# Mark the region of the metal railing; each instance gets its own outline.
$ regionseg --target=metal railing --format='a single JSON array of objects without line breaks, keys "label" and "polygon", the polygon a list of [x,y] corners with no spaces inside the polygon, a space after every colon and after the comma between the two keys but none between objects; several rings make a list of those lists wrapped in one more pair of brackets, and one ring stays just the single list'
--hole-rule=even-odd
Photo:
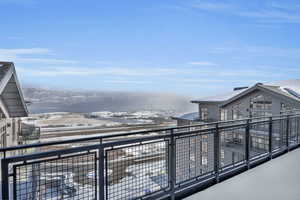
[{"label": "metal railing", "polygon": [[[30,200],[37,199],[98,199],[102,200],[129,199],[157,199],[182,197],[209,186],[275,157],[299,146],[300,120],[300,115],[291,115],[266,118],[244,119],[240,120],[162,129],[138,132],[77,139],[4,148],[0,149],[4,156],[1,161],[1,179],[2,199]],[[36,147],[38,152],[27,151]],[[14,152],[17,154],[12,156],[9,152]],[[119,138],[113,141],[112,138]]]}]

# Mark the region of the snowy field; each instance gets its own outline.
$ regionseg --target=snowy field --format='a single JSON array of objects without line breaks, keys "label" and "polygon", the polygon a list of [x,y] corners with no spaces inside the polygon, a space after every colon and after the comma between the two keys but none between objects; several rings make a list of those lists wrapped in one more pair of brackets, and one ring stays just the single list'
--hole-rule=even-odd
[{"label": "snowy field", "polygon": [[170,111],[146,111],[124,112],[119,112],[101,111],[103,112],[83,113],[76,113],[60,112],[37,114],[31,114],[30,117],[22,119],[24,123],[33,124],[41,128],[44,133],[44,131],[69,130],[96,128],[114,127],[130,125],[155,124],[170,121],[170,118],[174,113]]},{"label": "snowy field", "polygon": [[187,198],[185,200],[197,200],[201,199],[208,200],[217,200],[215,199],[229,200],[300,200],[300,170],[299,166],[300,158],[300,148],[275,159],[250,170],[225,181]]}]

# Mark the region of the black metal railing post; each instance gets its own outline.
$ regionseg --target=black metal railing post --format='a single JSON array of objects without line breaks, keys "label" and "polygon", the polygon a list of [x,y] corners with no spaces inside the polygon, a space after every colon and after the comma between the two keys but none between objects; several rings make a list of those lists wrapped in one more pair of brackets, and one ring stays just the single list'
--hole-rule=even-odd
[{"label": "black metal railing post", "polygon": [[1,182],[2,186],[1,185],[2,192],[1,190],[2,194],[2,199],[4,200],[8,200],[9,198],[9,173],[8,164],[5,159],[2,159],[1,162],[1,178],[2,178]]},{"label": "black metal railing post", "polygon": [[216,124],[214,135],[214,167],[215,177],[217,184],[219,181],[219,176],[220,160],[220,139],[219,126],[220,125]]},{"label": "black metal railing post", "polygon": [[299,122],[300,117],[297,117],[297,121],[296,119],[297,125],[296,129],[297,133],[297,139],[296,140],[298,145],[299,143],[299,129],[300,125]]},{"label": "black metal railing post", "polygon": [[248,119],[246,123],[245,134],[245,157],[246,163],[248,170],[250,167],[250,120]]},{"label": "black metal railing post", "polygon": [[269,120],[269,137],[268,135],[269,139],[268,141],[269,145],[268,143],[269,158],[272,159],[272,147],[273,149],[272,144],[273,139],[272,141],[273,135],[273,124],[272,117],[270,117]]},{"label": "black metal railing post", "polygon": [[289,150],[289,141],[290,127],[290,119],[289,115],[287,115],[286,122],[286,146],[288,152]]},{"label": "black metal railing post", "polygon": [[176,147],[174,134],[174,130],[172,128],[170,131],[170,143],[168,149],[169,147],[169,174],[170,192],[171,200],[175,200],[175,193],[176,175]]},{"label": "black metal railing post", "polygon": [[105,158],[104,151],[104,149],[102,145],[102,139],[100,139],[99,150],[98,148],[99,158],[98,162],[99,174],[99,180],[98,184],[99,200],[104,200],[105,198],[105,187],[107,187],[107,185],[105,183],[105,162],[108,162],[108,160],[104,160],[108,158]]}]

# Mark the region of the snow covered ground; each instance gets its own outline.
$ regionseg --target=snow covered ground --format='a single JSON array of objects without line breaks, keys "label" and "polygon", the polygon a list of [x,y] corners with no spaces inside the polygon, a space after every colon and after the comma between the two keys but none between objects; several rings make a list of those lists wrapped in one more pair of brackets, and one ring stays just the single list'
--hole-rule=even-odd
[{"label": "snow covered ground", "polygon": [[29,124],[34,124],[42,129],[42,132],[47,132],[52,130],[56,131],[57,130],[75,130],[79,128],[81,129],[96,128],[112,127],[128,125],[156,124],[161,122],[170,121],[170,117],[174,113],[171,111],[150,111],[144,110],[146,111],[124,112],[114,112],[106,111],[87,113],[76,113],[60,112],[37,114],[33,114],[29,117],[23,119],[23,122]]},{"label": "snow covered ground", "polygon": [[133,199],[150,193],[159,191],[163,188],[167,187],[168,181],[166,172],[167,168],[164,160],[160,161],[129,166],[126,170],[130,175],[123,178],[119,183],[108,186],[108,193],[109,199]]},{"label": "snow covered ground", "polygon": [[197,199],[214,200],[218,199],[227,200],[300,200],[300,170],[299,166],[300,158],[300,148],[289,153],[250,170],[209,188],[203,191],[189,197],[185,200],[199,200]]},{"label": "snow covered ground", "polygon": [[116,122],[111,122],[113,121],[103,119],[103,120],[94,119],[86,118],[84,114],[76,113],[71,113],[60,112],[56,113],[36,114],[30,116],[29,118],[25,118],[23,121],[26,123],[30,123],[40,127],[43,129],[49,129],[54,128],[52,129],[63,128],[79,128],[77,127],[85,128],[83,127],[107,126],[107,127],[120,125],[120,123]]}]

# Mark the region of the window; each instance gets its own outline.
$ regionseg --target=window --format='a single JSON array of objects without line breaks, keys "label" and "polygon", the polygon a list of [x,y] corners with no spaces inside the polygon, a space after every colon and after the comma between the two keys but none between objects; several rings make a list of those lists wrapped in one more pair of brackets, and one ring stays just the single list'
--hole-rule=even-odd
[{"label": "window", "polygon": [[228,114],[227,109],[221,109],[220,112],[221,121],[224,121],[228,120]]},{"label": "window", "polygon": [[208,151],[208,146],[207,142],[203,141],[202,144],[202,153],[207,153]]},{"label": "window", "polygon": [[224,159],[225,157],[225,153],[224,149],[221,149],[221,159]]},{"label": "window", "polygon": [[242,113],[240,104],[236,104],[238,105],[234,105],[232,108],[232,118],[233,120],[238,119],[239,119],[243,118],[243,114]]},{"label": "window", "polygon": [[272,114],[272,102],[271,98],[267,97],[266,97],[263,95],[259,95],[255,97],[250,99],[250,117],[256,117],[267,116],[271,116]]},{"label": "window", "polygon": [[291,108],[293,107],[288,104],[282,103],[281,104],[280,113],[283,114],[287,114],[292,113],[294,108]]},{"label": "window", "polygon": [[201,120],[208,120],[208,109],[206,108],[200,108],[201,116]]}]

